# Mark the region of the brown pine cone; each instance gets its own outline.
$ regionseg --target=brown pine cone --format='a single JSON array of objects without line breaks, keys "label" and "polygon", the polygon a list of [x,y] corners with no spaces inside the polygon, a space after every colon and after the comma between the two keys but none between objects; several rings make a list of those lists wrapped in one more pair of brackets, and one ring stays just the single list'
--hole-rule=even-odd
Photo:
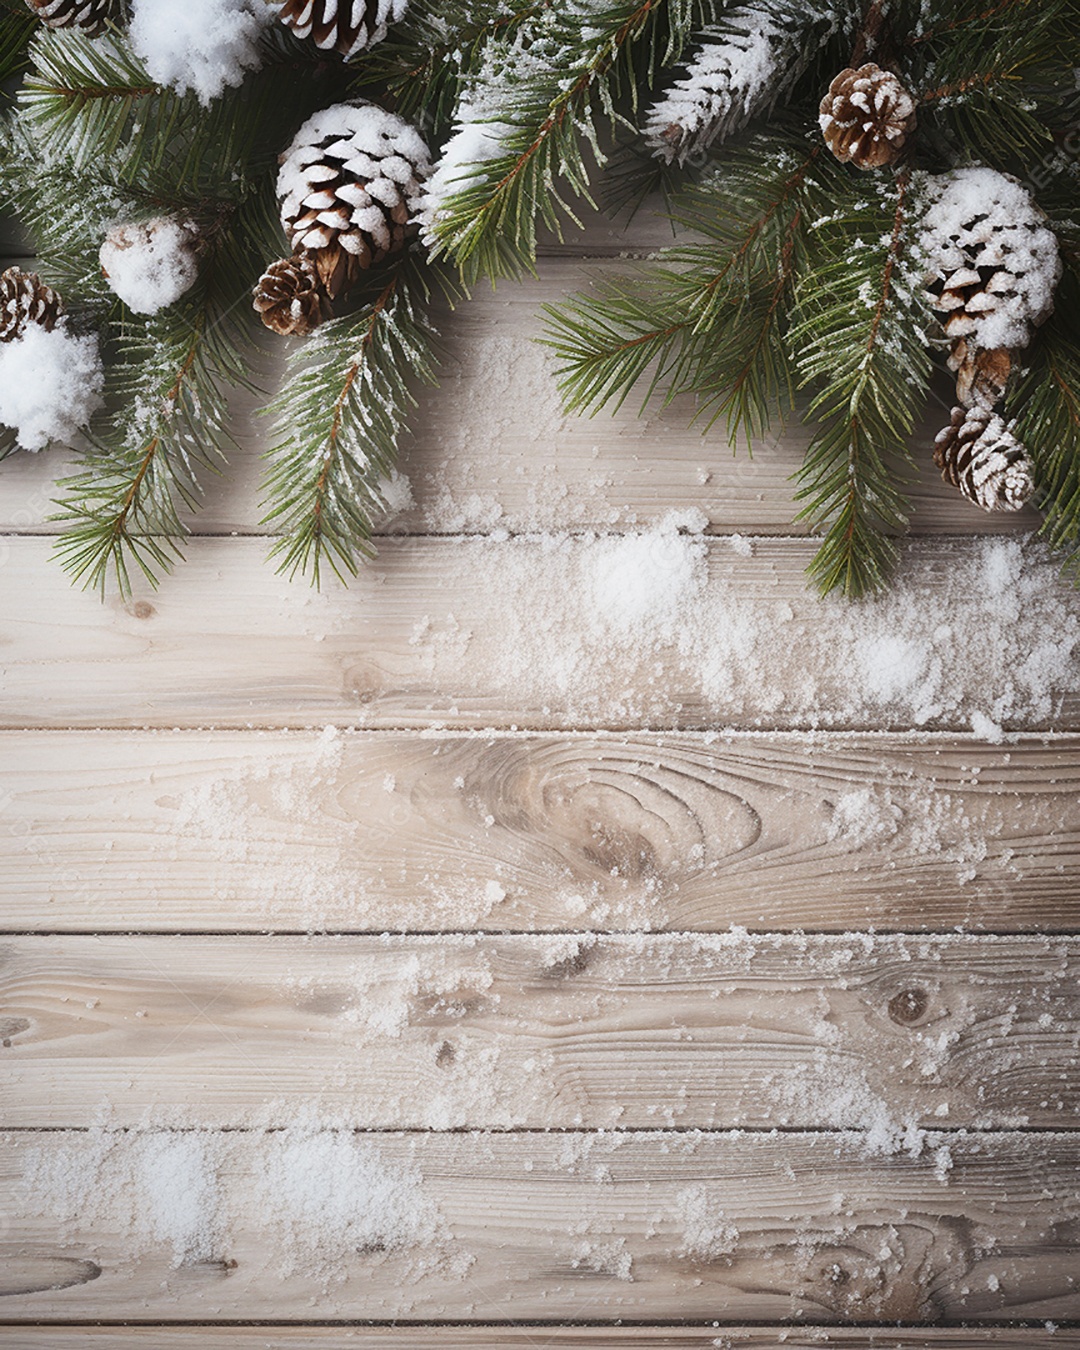
[{"label": "brown pine cone", "polygon": [[253,306],[267,327],[283,336],[307,336],[326,318],[326,303],[314,264],[308,258],[294,256],[271,263],[253,290]]},{"label": "brown pine cone", "polygon": [[935,438],[934,463],[941,469],[943,478],[985,511],[1003,510],[1018,511],[1033,495],[1035,488],[1033,466],[1026,450],[1000,416],[983,407],[965,408],[953,408],[950,424]]},{"label": "brown pine cone", "polygon": [[872,169],[896,163],[916,124],[916,102],[896,75],[870,62],[856,69],[847,68],[835,77],[819,108],[819,123],[826,141],[836,158],[844,162],[850,162],[862,169]]},{"label": "brown pine cone", "polygon": [[48,330],[52,329],[63,310],[62,301],[54,290],[40,281],[36,274],[23,272],[16,267],[10,267],[0,275],[0,342],[12,341],[20,337],[30,324],[37,324]]},{"label": "brown pine cone", "polygon": [[56,29],[74,27],[96,33],[103,29],[110,7],[111,0],[26,0],[26,4],[46,26]]},{"label": "brown pine cone", "polygon": [[335,299],[355,282],[360,273],[403,247],[413,229],[423,181],[430,169],[429,150],[417,131],[402,118],[364,100],[332,106],[308,118],[283,158],[277,185],[282,221],[294,252],[312,258],[329,299]]},{"label": "brown pine cone", "polygon": [[1003,397],[1012,369],[1012,355],[1007,348],[988,349],[980,348],[965,338],[958,338],[954,344],[948,359],[948,368],[957,374],[956,394],[958,402],[966,408],[977,406],[993,408]]},{"label": "brown pine cone", "polygon": [[408,0],[283,0],[278,17],[301,37],[311,36],[321,50],[335,50],[347,59],[382,40],[386,35],[388,25],[402,19],[408,7]]}]

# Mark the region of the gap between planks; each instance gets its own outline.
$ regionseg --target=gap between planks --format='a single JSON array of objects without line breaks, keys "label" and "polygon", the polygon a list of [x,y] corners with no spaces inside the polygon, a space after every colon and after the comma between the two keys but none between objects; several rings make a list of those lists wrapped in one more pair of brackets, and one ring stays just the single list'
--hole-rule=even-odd
[{"label": "gap between planks", "polygon": [[373,932],[719,930],[975,929],[1080,930],[1080,738],[1025,737],[1005,748],[950,736],[802,735],[407,733],[403,732],[0,732],[0,928],[21,931],[308,931]]}]

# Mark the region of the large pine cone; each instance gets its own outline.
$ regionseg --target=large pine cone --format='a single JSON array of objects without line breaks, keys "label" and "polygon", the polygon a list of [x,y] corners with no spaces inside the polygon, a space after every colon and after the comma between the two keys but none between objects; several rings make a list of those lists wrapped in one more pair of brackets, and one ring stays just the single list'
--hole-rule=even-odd
[{"label": "large pine cone", "polygon": [[37,324],[48,330],[52,329],[63,310],[61,299],[53,289],[41,282],[37,274],[21,272],[17,267],[10,267],[0,275],[0,342],[12,341],[20,337],[30,324]]},{"label": "large pine cone", "polygon": [[916,125],[916,102],[895,74],[868,62],[857,69],[847,68],[835,77],[819,108],[819,123],[826,141],[836,158],[844,162],[850,162],[862,169],[872,169],[896,163]]},{"label": "large pine cone", "polygon": [[413,228],[423,180],[430,170],[429,150],[419,134],[406,120],[367,101],[339,104],[313,115],[301,128],[282,160],[277,186],[282,221],[295,253],[311,257],[327,295],[333,300],[352,285],[360,273],[402,247]]},{"label": "large pine cone", "polygon": [[983,510],[1018,510],[1029,500],[1035,489],[1032,463],[1024,446],[1017,440],[1001,417],[986,408],[978,407],[967,409],[959,407],[953,409],[950,424],[936,437],[934,459],[944,478]]},{"label": "large pine cone", "polygon": [[28,6],[46,26],[56,29],[74,27],[97,33],[103,28],[111,5],[111,0],[25,0]]},{"label": "large pine cone", "polygon": [[325,300],[314,264],[308,258],[295,256],[272,262],[253,291],[253,306],[267,327],[284,336],[306,336],[314,330],[325,316]]},{"label": "large pine cone", "polygon": [[335,50],[347,59],[384,39],[389,24],[400,21],[408,8],[408,0],[283,0],[278,17],[301,37],[311,36],[321,50]]}]

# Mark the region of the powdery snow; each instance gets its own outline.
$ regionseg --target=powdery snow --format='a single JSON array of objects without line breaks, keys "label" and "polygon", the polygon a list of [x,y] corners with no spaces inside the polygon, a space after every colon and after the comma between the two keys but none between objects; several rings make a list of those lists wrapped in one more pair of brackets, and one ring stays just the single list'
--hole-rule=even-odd
[{"label": "powdery snow", "polygon": [[111,289],[135,313],[154,314],[173,303],[190,289],[198,276],[198,261],[194,246],[195,234],[192,226],[176,218],[160,217],[146,221],[125,223],[112,227],[100,249],[99,258]]},{"label": "powdery snow", "polygon": [[38,324],[29,324],[20,338],[0,345],[0,423],[16,430],[19,446],[30,451],[39,451],[52,441],[70,442],[101,405],[104,377],[96,335],[75,336],[62,319],[51,331]]},{"label": "powdery snow", "polygon": [[506,140],[513,130],[508,124],[492,120],[479,120],[467,97],[460,102],[456,115],[454,132],[444,147],[426,186],[419,210],[424,242],[433,247],[437,240],[437,227],[444,214],[447,201],[457,194],[466,191],[481,180],[481,166],[506,154]]},{"label": "powdery snow", "polygon": [[193,91],[206,106],[227,88],[241,85],[246,72],[260,65],[259,36],[275,17],[265,0],[132,0],[132,15],[129,30],[130,43],[155,82],[171,86],[181,93]]}]

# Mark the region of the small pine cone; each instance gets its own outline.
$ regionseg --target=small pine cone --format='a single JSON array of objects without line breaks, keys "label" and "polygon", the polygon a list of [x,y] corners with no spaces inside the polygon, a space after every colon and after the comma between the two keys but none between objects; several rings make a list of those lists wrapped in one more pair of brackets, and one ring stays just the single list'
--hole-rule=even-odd
[{"label": "small pine cone", "polygon": [[111,0],[25,0],[28,6],[46,26],[56,29],[65,28],[79,28],[95,34],[102,30],[110,8]]},{"label": "small pine cone", "polygon": [[847,68],[835,77],[819,108],[819,124],[829,147],[838,160],[852,163],[862,169],[872,169],[896,163],[916,124],[916,102],[895,74],[869,62],[857,69]]},{"label": "small pine cone", "polygon": [[944,478],[984,511],[1019,510],[1033,494],[1035,487],[1032,463],[1026,450],[1000,416],[983,407],[968,408],[953,408],[950,424],[935,439],[934,459]]},{"label": "small pine cone", "polygon": [[361,272],[403,247],[415,224],[422,184],[431,169],[428,148],[417,131],[401,117],[363,100],[333,106],[314,115],[303,125],[283,158],[277,184],[282,221],[295,253],[311,257],[328,298],[335,299],[354,283]]},{"label": "small pine cone", "polygon": [[41,282],[37,274],[21,272],[17,267],[10,267],[0,275],[0,342],[12,341],[22,336],[29,324],[36,324],[48,330],[52,329],[63,310],[61,299],[53,289]]},{"label": "small pine cone", "polygon": [[253,306],[267,327],[283,336],[307,336],[320,324],[325,316],[326,306],[315,266],[309,258],[293,256],[271,263],[253,290]]},{"label": "small pine cone", "polygon": [[403,19],[409,0],[283,0],[277,17],[301,37],[312,37],[320,50],[336,50],[347,60],[384,39],[389,25]]},{"label": "small pine cone", "polygon": [[947,365],[957,376],[956,393],[958,402],[966,408],[976,407],[993,408],[1003,397],[1012,369],[1012,355],[1007,348],[988,349],[980,348],[963,337],[954,343]]}]

